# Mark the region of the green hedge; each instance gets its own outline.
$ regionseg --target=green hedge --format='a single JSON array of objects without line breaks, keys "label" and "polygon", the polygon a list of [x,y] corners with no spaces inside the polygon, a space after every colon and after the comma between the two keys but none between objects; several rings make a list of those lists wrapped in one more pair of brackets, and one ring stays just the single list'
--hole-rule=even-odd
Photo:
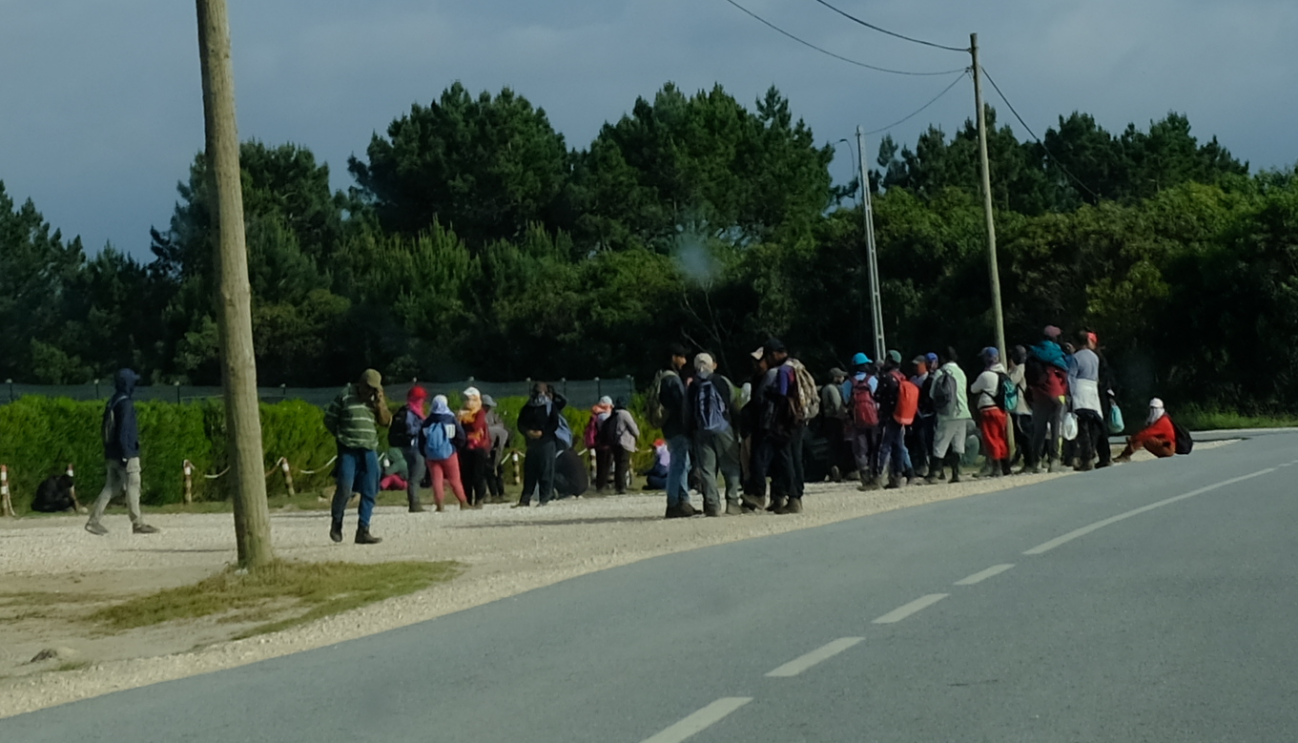
[{"label": "green hedge", "polygon": [[[29,396],[0,407],[0,464],[8,465],[14,504],[19,511],[27,511],[38,484],[50,475],[62,473],[69,462],[76,467],[78,497],[87,506],[104,485],[103,452],[100,437],[103,402]],[[223,472],[227,465],[224,410],[220,400],[180,405],[160,402],[136,402],[142,448],[142,501],[150,506],[177,503],[183,501],[183,463],[187,458],[195,466],[194,491],[195,500],[223,500],[229,497],[227,477],[209,480],[201,475]],[[276,404],[261,404],[264,468],[270,470],[282,456],[292,463],[297,490],[327,487],[329,480],[328,462],[335,454],[335,443],[323,426],[323,410],[302,401],[288,400]],[[652,441],[660,435],[635,414],[642,431],[641,446],[646,450],[635,458],[637,468],[647,466]],[[525,398],[499,399],[499,412],[512,429]],[[589,409],[568,409],[564,412],[579,441],[590,414]],[[285,491],[281,475],[274,472],[268,480],[268,493],[277,494]],[[380,431],[380,440],[386,442],[386,432]],[[319,470],[312,476],[300,470]]]}]

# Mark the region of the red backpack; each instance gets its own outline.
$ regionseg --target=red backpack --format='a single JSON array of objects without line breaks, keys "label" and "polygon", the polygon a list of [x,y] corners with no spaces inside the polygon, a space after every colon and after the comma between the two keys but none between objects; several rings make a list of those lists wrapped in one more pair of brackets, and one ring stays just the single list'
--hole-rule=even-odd
[{"label": "red backpack", "polygon": [[904,426],[912,425],[918,410],[920,391],[916,385],[898,374],[899,384],[897,403],[894,412],[894,420]]},{"label": "red backpack", "polygon": [[877,426],[879,422],[878,417],[878,408],[867,379],[863,380],[853,380],[851,390],[851,411],[854,424],[859,428],[868,428]]}]

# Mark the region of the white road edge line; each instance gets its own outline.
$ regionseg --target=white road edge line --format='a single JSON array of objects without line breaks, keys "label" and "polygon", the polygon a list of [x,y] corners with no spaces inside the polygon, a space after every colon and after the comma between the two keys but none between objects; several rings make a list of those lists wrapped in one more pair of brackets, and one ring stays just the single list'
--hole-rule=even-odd
[{"label": "white road edge line", "polygon": [[835,656],[862,642],[865,638],[857,637],[849,637],[833,641],[816,650],[812,651],[781,666],[766,674],[766,677],[779,678],[784,678],[796,676],[817,664]]},{"label": "white road edge line", "polygon": [[1000,574],[1014,567],[1014,564],[999,564],[973,574],[953,584],[957,586],[966,586],[973,585]]},{"label": "white road edge line", "polygon": [[873,624],[885,624],[898,622],[930,606],[947,597],[950,594],[929,594],[896,609],[874,620]]},{"label": "white road edge line", "polygon": [[733,697],[719,699],[653,736],[644,740],[642,743],[680,743],[716,723],[752,700],[752,698]]},{"label": "white road edge line", "polygon": [[1066,543],[1123,520],[1224,487],[1235,484],[1278,471],[1275,466],[1254,473],[1220,482],[1177,496],[1170,498],[1105,519],[1083,527],[1041,544],[1024,552],[1024,555],[1040,555]]}]

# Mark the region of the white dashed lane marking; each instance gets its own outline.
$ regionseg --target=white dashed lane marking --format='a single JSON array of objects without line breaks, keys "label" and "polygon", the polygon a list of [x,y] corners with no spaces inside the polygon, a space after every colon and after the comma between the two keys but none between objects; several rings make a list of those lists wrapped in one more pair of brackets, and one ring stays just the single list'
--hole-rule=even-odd
[{"label": "white dashed lane marking", "polygon": [[831,658],[862,642],[865,638],[857,637],[850,637],[833,641],[818,649],[808,653],[785,664],[766,674],[767,677],[783,678],[796,676],[815,665]]},{"label": "white dashed lane marking", "polygon": [[1247,475],[1230,479],[1170,498],[1105,519],[1083,527],[1041,544],[1024,552],[1024,555],[1040,555],[1066,543],[1123,520],[1224,487],[1242,482],[1277,471],[1276,466]]},{"label": "white dashed lane marking", "polygon": [[967,586],[976,584],[1002,573],[1014,567],[1014,564],[999,564],[973,574],[961,580],[957,581],[954,585],[961,586]]},{"label": "white dashed lane marking", "polygon": [[643,743],[680,743],[718,722],[752,700],[752,697],[733,697],[719,699],[653,736],[644,740]]},{"label": "white dashed lane marking", "polygon": [[873,624],[885,624],[898,622],[930,606],[947,597],[950,594],[930,594],[902,606],[874,620]]}]

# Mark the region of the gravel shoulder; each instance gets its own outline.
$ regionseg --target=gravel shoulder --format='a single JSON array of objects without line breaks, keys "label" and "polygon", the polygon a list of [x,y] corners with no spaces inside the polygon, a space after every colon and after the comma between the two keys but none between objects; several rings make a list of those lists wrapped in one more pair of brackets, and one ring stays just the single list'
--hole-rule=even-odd
[{"label": "gravel shoulder", "polygon": [[[33,610],[27,618],[15,601],[0,617],[5,636],[0,645],[0,718],[93,696],[232,667],[341,642],[439,617],[588,573],[667,554],[817,526],[911,506],[1003,490],[1073,475],[1069,473],[966,481],[888,491],[858,492],[854,483],[809,485],[804,514],[662,520],[662,493],[559,501],[544,508],[516,509],[494,504],[477,511],[410,514],[398,508],[379,508],[372,526],[384,543],[369,547],[329,542],[327,512],[287,511],[272,513],[272,533],[278,557],[304,561],[456,560],[467,567],[461,577],[428,589],[274,634],[230,641],[243,627],[209,621],[177,623],[103,636],[72,618],[73,613],[125,595],[192,583],[235,562],[230,514],[157,514],[149,519],[163,530],[159,535],[132,536],[125,515],[108,516],[109,536],[99,538],[82,531],[82,515],[0,522],[0,594],[65,592],[69,600],[62,614]],[[31,664],[38,651],[58,648],[58,659]]]}]

